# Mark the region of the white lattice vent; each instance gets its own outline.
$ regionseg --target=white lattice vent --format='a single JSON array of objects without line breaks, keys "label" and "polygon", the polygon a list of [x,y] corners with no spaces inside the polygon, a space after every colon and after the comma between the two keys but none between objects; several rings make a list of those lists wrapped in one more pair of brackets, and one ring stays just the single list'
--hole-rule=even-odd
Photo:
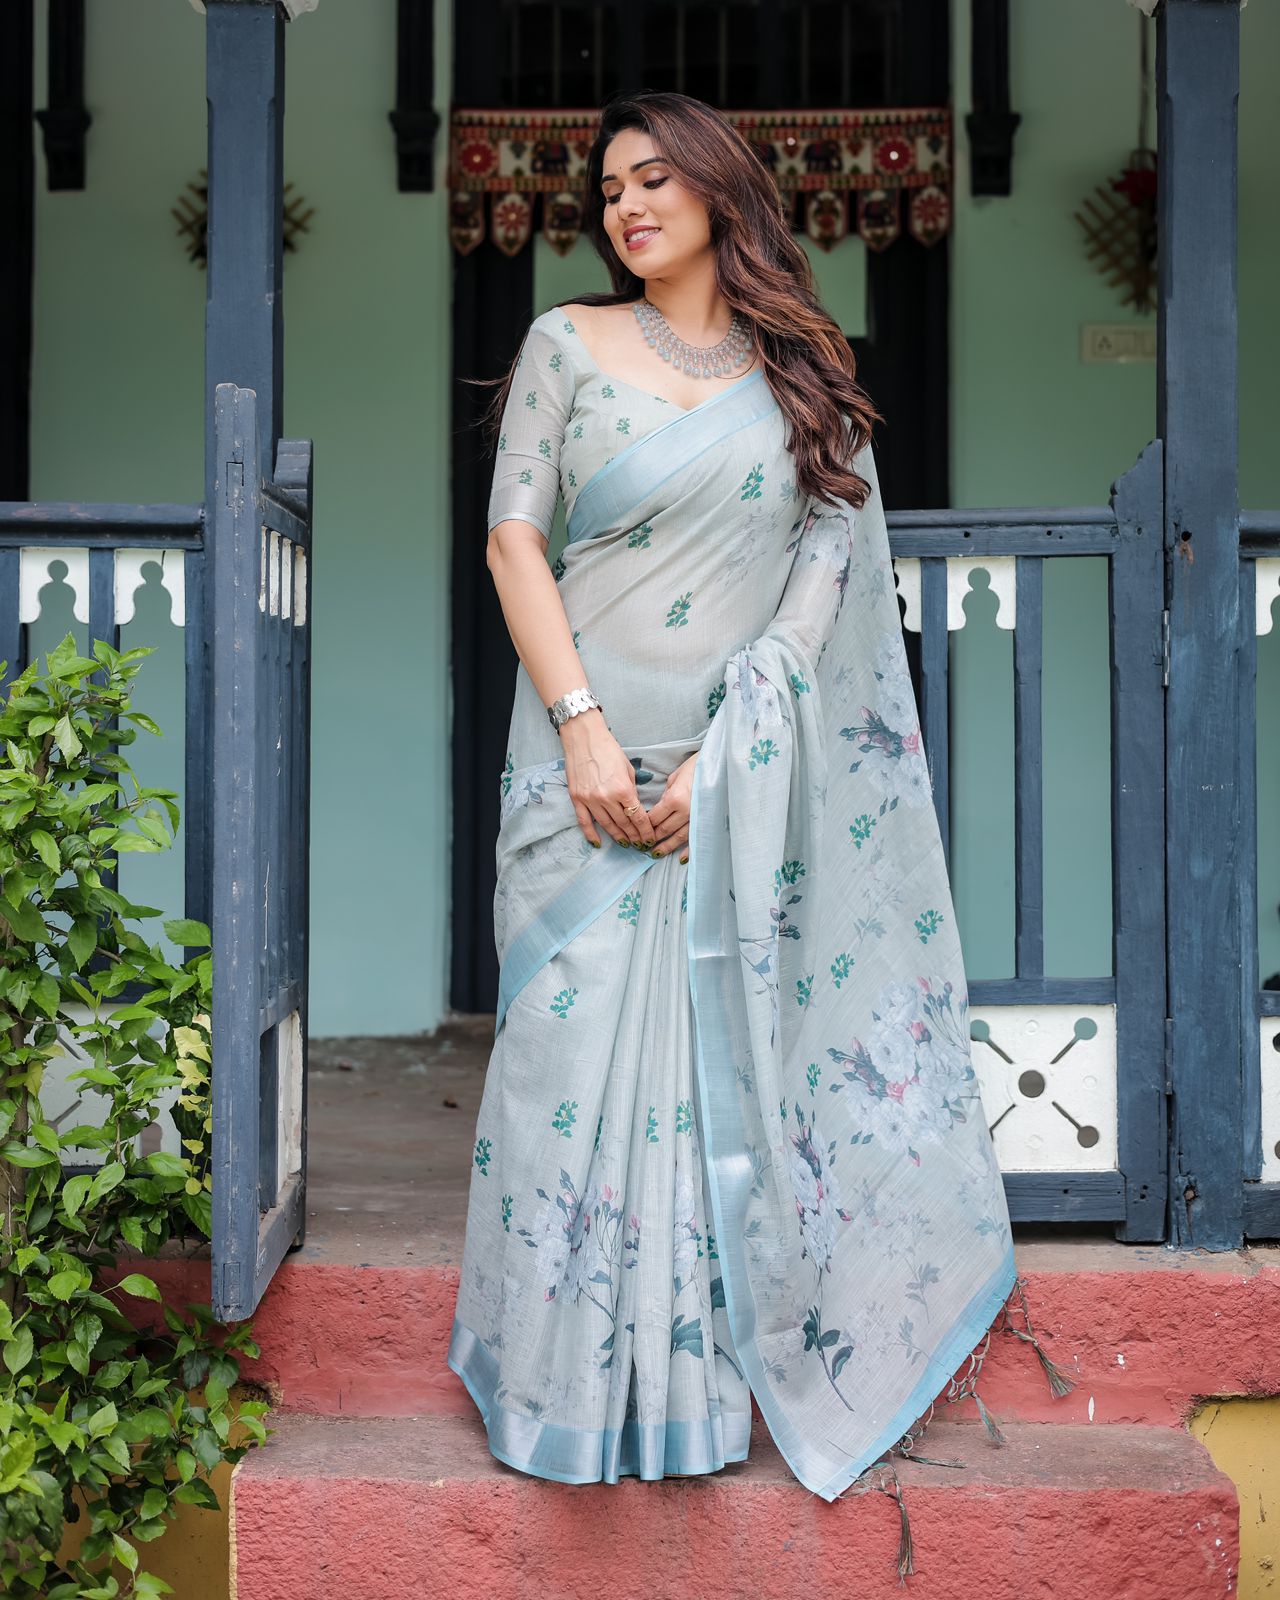
[{"label": "white lattice vent", "polygon": [[[971,584],[971,575],[976,569],[987,573],[990,590],[997,598],[996,624],[1009,631],[1016,627],[1016,556],[946,557],[947,591],[947,627],[949,631],[962,630],[968,618],[963,604],[970,591],[978,592],[980,587]],[[921,565],[919,557],[900,557],[893,560],[898,589],[905,602],[903,627],[917,633],[921,631]]]},{"label": "white lattice vent", "polygon": [[1264,1017],[1259,1019],[1260,1035],[1260,1075],[1262,1155],[1261,1181],[1280,1182],[1280,1017]]},{"label": "white lattice vent", "polygon": [[[89,551],[87,547],[56,546],[52,547],[22,546],[20,559],[19,594],[19,619],[24,625],[36,622],[42,613],[42,591],[51,583],[63,581],[73,592],[73,617],[82,624],[89,623]],[[133,621],[135,594],[146,582],[143,565],[152,561],[160,568],[160,582],[170,596],[172,625],[185,626],[185,552],[180,549],[117,547],[113,567],[116,624],[123,626]],[[54,575],[52,567],[59,562],[66,572]]]},{"label": "white lattice vent", "polygon": [[1258,557],[1255,562],[1256,633],[1260,636],[1272,632],[1273,620],[1272,606],[1280,591],[1280,557]]},{"label": "white lattice vent", "polygon": [[1115,1005],[1048,1004],[1028,1006],[970,1006],[970,1025],[973,1060],[1001,1171],[1114,1171],[1118,1162],[1118,1128]]}]

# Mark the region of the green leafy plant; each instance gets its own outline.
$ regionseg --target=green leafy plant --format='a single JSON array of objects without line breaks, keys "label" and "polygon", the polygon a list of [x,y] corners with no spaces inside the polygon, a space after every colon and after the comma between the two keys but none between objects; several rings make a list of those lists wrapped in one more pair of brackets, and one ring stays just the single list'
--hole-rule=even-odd
[{"label": "green leafy plant", "polygon": [[[111,1283],[121,1254],[153,1256],[175,1235],[211,1236],[210,1111],[212,960],[208,927],[186,918],[163,921],[169,940],[198,952],[178,966],[128,924],[162,913],[130,902],[102,877],[123,852],[171,848],[179,817],[174,791],[140,787],[120,749],[157,724],[130,706],[129,686],[149,648],[118,652],[100,640],[84,658],[69,634],[46,658],[43,677],[33,664],[14,680],[0,714],[0,1211],[0,1588],[15,1600],[106,1600],[171,1592],[170,1584],[140,1568],[139,1545],[162,1535],[182,1503],[219,1507],[207,1474],[266,1438],[265,1400],[229,1400],[240,1371],[236,1353],[259,1354],[247,1322],[223,1329],[207,1305],[167,1306],[154,1279],[133,1270]],[[102,1097],[103,1120],[59,1130],[44,1116],[40,1088],[50,1061],[67,1053],[87,1062],[70,1074]],[[158,1115],[157,1098],[170,1087],[178,1092],[172,1114],[185,1152],[138,1153],[138,1136]],[[89,1524],[76,1558],[58,1563],[66,1526],[87,1515]],[[137,1301],[162,1301],[163,1326],[135,1326],[126,1308]],[[94,1170],[66,1176],[62,1156],[73,1149],[95,1155]]]}]

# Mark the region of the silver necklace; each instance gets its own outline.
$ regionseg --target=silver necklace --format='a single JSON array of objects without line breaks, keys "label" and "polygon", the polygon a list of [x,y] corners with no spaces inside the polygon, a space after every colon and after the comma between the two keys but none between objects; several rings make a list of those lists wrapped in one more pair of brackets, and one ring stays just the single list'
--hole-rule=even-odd
[{"label": "silver necklace", "polygon": [[732,369],[743,364],[750,356],[752,347],[748,323],[736,309],[732,313],[730,330],[714,347],[694,347],[675,334],[660,311],[646,298],[642,298],[632,305],[647,343],[677,370],[702,378],[727,376]]}]

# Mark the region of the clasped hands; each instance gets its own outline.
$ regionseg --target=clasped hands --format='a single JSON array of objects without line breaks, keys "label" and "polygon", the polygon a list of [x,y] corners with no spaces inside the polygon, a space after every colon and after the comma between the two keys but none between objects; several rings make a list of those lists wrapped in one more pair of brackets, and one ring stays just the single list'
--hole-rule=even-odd
[{"label": "clasped hands", "polygon": [[662,796],[647,812],[638,802],[636,770],[608,728],[598,708],[569,717],[559,728],[565,752],[566,781],[578,823],[590,844],[600,847],[599,829],[605,829],[618,844],[643,849],[657,858],[682,848],[681,861],[688,859],[689,820],[694,770],[698,752],[693,752],[668,775]]}]

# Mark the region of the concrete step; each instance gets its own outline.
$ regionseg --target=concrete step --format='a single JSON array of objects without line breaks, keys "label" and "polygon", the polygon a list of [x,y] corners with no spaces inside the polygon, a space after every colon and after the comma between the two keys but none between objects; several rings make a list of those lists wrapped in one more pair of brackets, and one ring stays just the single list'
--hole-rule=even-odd
[{"label": "concrete step", "polygon": [[[1280,1250],[1270,1246],[1223,1253],[1181,1252],[1108,1240],[1055,1237],[1015,1241],[1015,1258],[1026,1285],[1032,1326],[1051,1359],[1077,1381],[1071,1393],[1055,1399],[1031,1346],[1007,1330],[993,1333],[979,1380],[979,1391],[997,1421],[1181,1424],[1200,1397],[1280,1393]],[[473,1404],[445,1361],[457,1284],[454,1260],[408,1265],[308,1259],[305,1251],[285,1259],[253,1319],[262,1357],[244,1365],[244,1376],[263,1385],[275,1403],[291,1411],[346,1416],[411,1416],[429,1412],[469,1414]],[[176,1302],[208,1298],[208,1260],[159,1260],[142,1264]],[[972,1400],[938,1408],[939,1422],[975,1420]]]},{"label": "concrete step", "polygon": [[[568,1486],[538,1480],[507,1467],[490,1456],[478,1417],[444,1415],[367,1419],[276,1413],[269,1420],[277,1433],[237,1464],[231,1482],[233,1594],[240,1600],[420,1600],[435,1595],[457,1600],[703,1600],[800,1600],[831,1589],[833,1575],[857,1573],[832,1591],[869,1600],[902,1595],[897,1566],[900,1518],[894,1498],[874,1490],[827,1504],[796,1483],[757,1420],[749,1460],[702,1479]],[[1023,1600],[1034,1594],[1061,1600],[1207,1600],[1235,1593],[1238,1507],[1234,1487],[1197,1440],[1176,1426],[1011,1423],[999,1448],[976,1422],[947,1429],[945,1454],[963,1460],[962,1470],[906,1461],[898,1466],[914,1551],[907,1591],[921,1600]]]}]

